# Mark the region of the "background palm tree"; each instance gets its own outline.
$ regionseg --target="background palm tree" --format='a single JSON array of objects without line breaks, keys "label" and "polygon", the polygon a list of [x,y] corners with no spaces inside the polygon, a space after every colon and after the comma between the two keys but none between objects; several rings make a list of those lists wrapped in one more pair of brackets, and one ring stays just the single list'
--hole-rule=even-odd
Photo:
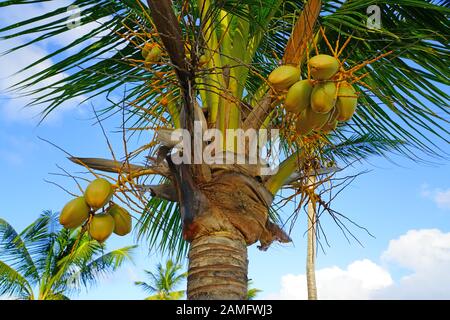
[{"label": "background palm tree", "polygon": [[184,295],[186,290],[175,290],[187,277],[187,273],[178,273],[182,269],[182,265],[174,263],[171,259],[168,259],[164,267],[160,262],[157,266],[156,272],[145,270],[145,272],[150,280],[149,284],[148,282],[137,281],[134,283],[148,293],[153,294],[145,299],[148,300],[180,300]]},{"label": "background palm tree", "polygon": [[50,212],[44,212],[39,218],[19,233],[5,220],[0,219],[0,295],[7,295],[21,299],[34,300],[67,300],[73,292],[93,285],[103,276],[113,272],[119,268],[125,261],[130,259],[135,246],[125,247],[105,253],[105,245],[101,244],[85,235],[80,238],[79,230],[72,231],[61,228],[56,215]]},{"label": "background palm tree", "polygon": [[[275,210],[274,197],[291,198],[279,190],[288,188],[298,197],[305,198],[306,173],[328,161],[351,161],[363,153],[385,155],[388,149],[418,161],[425,156],[447,156],[435,141],[448,141],[448,94],[436,86],[436,82],[448,84],[449,54],[448,50],[449,10],[444,1],[422,0],[377,1],[357,0],[296,1],[208,0],[188,1],[148,0],[148,7],[141,1],[129,0],[107,1],[78,0],[82,25],[99,21],[92,30],[63,48],[54,49],[46,58],[67,54],[53,64],[33,74],[14,87],[34,95],[33,104],[46,103],[45,116],[73,97],[95,97],[103,93],[111,104],[102,110],[105,116],[123,110],[129,135],[137,130],[185,128],[192,134],[194,118],[205,120],[207,128],[232,129],[277,128],[281,130],[282,149],[280,171],[269,177],[261,177],[260,166],[175,165],[169,156],[172,150],[161,135],[124,156],[124,163],[102,159],[71,158],[77,163],[95,169],[114,173],[113,180],[123,183],[118,189],[124,198],[135,190],[140,202],[135,208],[141,217],[137,235],[148,238],[150,246],[182,256],[189,250],[188,299],[245,299],[247,292],[247,246],[260,241],[263,251],[274,241],[287,242],[291,240],[279,226],[280,218]],[[340,56],[343,70],[350,71],[359,94],[359,107],[351,122],[342,124],[329,135],[317,133],[307,136],[292,135],[290,123],[279,97],[266,81],[269,72],[281,63],[300,66],[303,78],[309,77],[305,62],[316,51]],[[3,38],[32,37],[24,46],[67,32],[67,21],[59,16],[67,11],[65,6],[41,16],[31,17],[0,29]],[[163,48],[162,60],[154,64],[144,63],[140,50],[147,41]],[[367,6],[377,4],[381,11],[382,29],[367,29]],[[0,1],[0,7],[28,3],[21,0]],[[58,81],[47,81],[62,71],[69,75]],[[108,97],[117,93],[122,89],[120,101],[112,102]],[[142,165],[129,166],[129,161],[140,157]],[[74,53],[71,48],[84,44],[84,48]],[[202,54],[207,57],[206,64],[198,63]],[[351,144],[358,141],[363,146],[361,150]],[[156,177],[158,185],[145,183]],[[336,150],[337,144],[350,146]],[[30,66],[37,65],[42,61],[33,61]]]},{"label": "background palm tree", "polygon": [[256,297],[258,293],[262,292],[262,290],[257,288],[249,288],[252,286],[253,282],[250,278],[248,282],[247,300],[254,300]]}]

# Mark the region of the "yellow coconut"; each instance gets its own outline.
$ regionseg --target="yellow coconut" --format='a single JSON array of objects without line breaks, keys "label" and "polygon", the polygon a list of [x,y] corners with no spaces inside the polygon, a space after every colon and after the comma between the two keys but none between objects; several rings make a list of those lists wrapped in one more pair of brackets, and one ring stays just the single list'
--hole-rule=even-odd
[{"label": "yellow coconut", "polygon": [[207,64],[209,60],[209,58],[205,55],[201,55],[199,58],[198,65],[201,67]]},{"label": "yellow coconut", "polygon": [[296,124],[296,129],[298,134],[304,135],[309,133],[313,130],[317,130],[324,126],[327,122],[329,120],[330,114],[324,114],[316,113],[310,108],[312,107],[307,107],[299,117]]},{"label": "yellow coconut", "polygon": [[328,55],[320,54],[311,58],[308,63],[310,70],[311,75],[314,79],[321,80],[327,80],[334,76],[338,72],[339,68],[339,61],[335,58]]},{"label": "yellow coconut", "polygon": [[310,99],[313,86],[309,80],[302,80],[297,82],[289,88],[286,97],[284,104],[286,110],[293,113],[300,114],[304,110],[305,110],[310,103]]},{"label": "yellow coconut", "polygon": [[127,210],[116,204],[114,204],[109,208],[108,213],[113,217],[115,224],[114,229],[114,233],[119,234],[117,235],[123,236],[127,234],[131,231],[132,225],[132,221],[131,216]]},{"label": "yellow coconut", "polygon": [[159,62],[161,57],[161,52],[162,52],[159,46],[154,46],[149,52],[146,57],[145,60],[145,62],[147,66],[153,63]]},{"label": "yellow coconut", "polygon": [[146,58],[149,53],[155,45],[154,43],[145,43],[141,51],[141,53],[144,59]]},{"label": "yellow coconut", "polygon": [[61,212],[59,219],[60,224],[64,226],[64,228],[71,229],[76,228],[82,225],[88,218],[90,209],[86,202],[84,197],[78,197],[68,202],[64,207]]},{"label": "yellow coconut", "polygon": [[87,187],[84,194],[86,202],[92,209],[96,210],[106,205],[112,196],[114,191],[110,182],[103,178],[99,178],[91,182]]},{"label": "yellow coconut", "polygon": [[337,121],[349,121],[352,117],[356,109],[357,103],[357,97],[356,92],[352,85],[347,82],[343,82],[340,86],[338,92],[338,96],[337,100],[336,105],[338,112]]},{"label": "yellow coconut", "polygon": [[311,96],[311,107],[314,112],[319,113],[328,113],[332,110],[335,105],[336,99],[335,101],[337,89],[335,82],[325,82],[323,83],[319,83],[315,85],[312,91]]},{"label": "yellow coconut", "polygon": [[270,73],[268,80],[275,89],[279,90],[283,90],[287,89],[299,80],[300,76],[300,69],[294,66],[290,65],[284,65],[277,68]]},{"label": "yellow coconut", "polygon": [[111,215],[107,214],[98,214],[93,216],[93,217],[89,224],[88,229],[89,234],[91,237],[99,242],[104,242],[112,233],[115,227],[115,223],[114,219]]}]

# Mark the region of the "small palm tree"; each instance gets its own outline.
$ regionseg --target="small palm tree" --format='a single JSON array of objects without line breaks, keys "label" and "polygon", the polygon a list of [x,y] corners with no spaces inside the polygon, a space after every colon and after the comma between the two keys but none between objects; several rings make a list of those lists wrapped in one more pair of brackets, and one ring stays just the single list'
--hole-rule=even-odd
[{"label": "small palm tree", "polygon": [[248,286],[249,288],[247,292],[247,300],[253,300],[255,299],[257,294],[261,292],[263,290],[256,288],[250,288],[250,287],[253,283],[253,281],[252,280],[248,280]]},{"label": "small palm tree", "polygon": [[158,264],[156,273],[146,270],[145,271],[150,278],[150,283],[140,281],[136,281],[135,284],[152,295],[144,299],[146,300],[180,300],[184,295],[186,290],[175,291],[176,287],[188,276],[186,272],[180,274],[179,270],[183,267],[179,264],[175,264],[170,258],[166,263],[165,267],[160,263]]},{"label": "small palm tree", "polygon": [[68,300],[70,294],[82,288],[92,285],[98,281],[100,277],[118,269],[130,256],[135,246],[130,246],[105,253],[105,245],[90,239],[86,234],[80,235],[80,231],[61,229],[55,214],[48,211],[42,214],[39,218],[19,233],[5,220],[0,219],[0,296],[5,295],[21,299],[32,300]]}]

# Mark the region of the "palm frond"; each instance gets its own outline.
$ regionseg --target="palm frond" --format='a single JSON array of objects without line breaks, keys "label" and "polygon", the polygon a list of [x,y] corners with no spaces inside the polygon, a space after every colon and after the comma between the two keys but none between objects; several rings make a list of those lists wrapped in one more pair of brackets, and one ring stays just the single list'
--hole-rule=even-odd
[{"label": "palm frond", "polygon": [[52,248],[58,235],[58,233],[61,228],[58,222],[57,214],[50,211],[44,211],[35,221],[23,230],[20,234],[26,248],[33,260],[40,278],[54,258]]},{"label": "palm frond", "polygon": [[135,281],[134,284],[139,287],[144,291],[148,293],[153,293],[157,291],[157,289],[145,282],[139,281]]},{"label": "palm frond", "polygon": [[361,135],[353,135],[345,138],[345,140],[338,140],[330,144],[326,145],[322,152],[325,157],[330,156],[334,159],[338,159],[345,163],[349,164],[354,161],[361,161],[368,158],[370,156],[387,156],[387,152],[392,152],[407,142],[394,140],[389,140],[382,136],[375,136],[371,134],[365,134]]},{"label": "palm frond", "polygon": [[0,261],[0,296],[5,295],[9,295],[13,297],[18,297],[22,299],[32,299],[33,293],[30,283],[17,271],[2,261]]},{"label": "palm frond", "polygon": [[9,265],[26,278],[29,278],[32,283],[36,283],[39,278],[39,274],[34,262],[21,237],[9,223],[3,219],[0,219],[0,261]]},{"label": "palm frond", "polygon": [[70,300],[70,298],[64,294],[62,293],[52,293],[46,296],[46,300]]},{"label": "palm frond", "polygon": [[132,260],[132,255],[136,246],[129,246],[114,250],[104,254],[83,266],[79,268],[75,268],[75,271],[69,273],[66,279],[70,284],[72,286],[76,288],[87,287],[95,284],[100,278],[112,273],[112,272],[116,270],[126,261]]},{"label": "palm frond", "polygon": [[163,254],[167,254],[174,257],[176,261],[179,261],[185,257],[187,252],[188,246],[187,242],[182,238],[182,227],[178,203],[172,202],[162,199],[153,197],[149,200],[146,206],[146,210],[142,215],[136,227],[138,240],[144,238],[147,242],[149,246],[149,250],[156,249]]}]

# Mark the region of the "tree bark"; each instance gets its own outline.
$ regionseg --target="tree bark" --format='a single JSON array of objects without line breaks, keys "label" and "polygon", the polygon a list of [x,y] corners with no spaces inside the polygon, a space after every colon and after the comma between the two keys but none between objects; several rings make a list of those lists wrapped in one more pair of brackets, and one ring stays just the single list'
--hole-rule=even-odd
[{"label": "tree bark", "polygon": [[248,265],[247,254],[247,245],[243,237],[238,234],[224,233],[217,232],[210,235],[203,236],[195,239],[190,243],[187,295],[188,300],[239,300],[246,299],[247,295],[247,269]]}]

